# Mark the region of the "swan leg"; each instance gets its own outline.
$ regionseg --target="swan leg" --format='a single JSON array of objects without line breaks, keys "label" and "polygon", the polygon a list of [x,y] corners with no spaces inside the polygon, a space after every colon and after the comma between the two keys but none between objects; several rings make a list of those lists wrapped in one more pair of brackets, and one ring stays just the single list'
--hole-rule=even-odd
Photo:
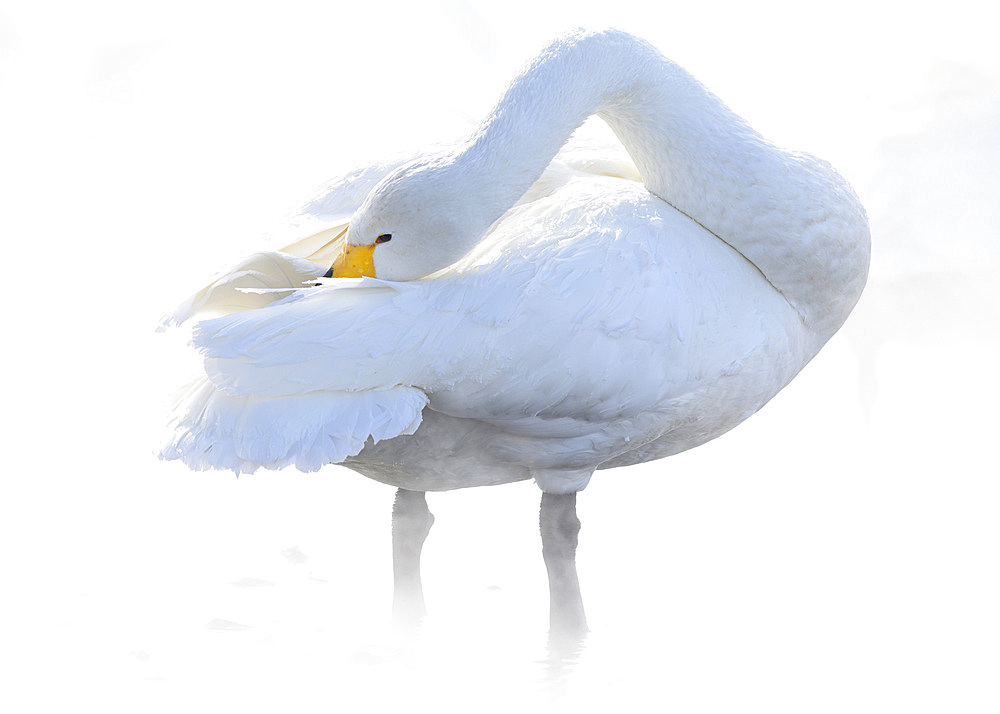
[{"label": "swan leg", "polygon": [[543,493],[540,510],[540,526],[543,556],[548,576],[550,595],[550,633],[555,636],[580,637],[588,631],[575,560],[579,533],[581,525],[576,513],[576,493],[563,494]]},{"label": "swan leg", "polygon": [[424,492],[410,491],[400,488],[396,494],[392,512],[392,536],[394,585],[393,600],[393,621],[399,625],[417,625],[426,614],[420,571],[420,559],[423,545],[435,518],[429,511]]}]

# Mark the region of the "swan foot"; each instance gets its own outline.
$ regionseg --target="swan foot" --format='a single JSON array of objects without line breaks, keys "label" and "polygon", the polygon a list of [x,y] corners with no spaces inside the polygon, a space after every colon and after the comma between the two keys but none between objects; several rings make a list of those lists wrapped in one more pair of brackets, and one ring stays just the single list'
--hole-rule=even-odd
[{"label": "swan foot", "polygon": [[392,512],[392,538],[394,589],[393,596],[393,622],[397,625],[408,627],[417,626],[426,614],[420,571],[420,559],[423,545],[434,522],[434,517],[429,511],[424,492],[410,491],[400,488],[396,494]]},{"label": "swan foot", "polygon": [[575,641],[582,637],[588,630],[576,566],[575,558],[581,524],[576,513],[576,493],[563,494],[543,493],[540,508],[540,527],[542,542],[542,552],[548,576],[550,596],[550,637]]}]

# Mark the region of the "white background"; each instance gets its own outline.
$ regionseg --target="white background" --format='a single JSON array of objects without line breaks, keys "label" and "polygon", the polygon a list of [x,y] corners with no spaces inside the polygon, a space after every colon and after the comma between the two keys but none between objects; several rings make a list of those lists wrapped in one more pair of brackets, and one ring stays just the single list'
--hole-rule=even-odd
[{"label": "white background", "polygon": [[[505,2],[357,3],[98,2],[0,4],[0,229],[3,240],[4,471],[0,493],[0,706],[7,711],[382,711],[538,711],[996,712],[1000,704],[1000,533],[996,443],[1000,125],[1000,65],[992,21],[977,14],[978,0],[949,1],[930,14],[903,2],[782,3]],[[581,651],[569,657],[546,648],[547,594],[537,532],[537,488],[530,483],[428,496],[437,521],[425,547],[424,578],[430,615],[421,632],[406,638],[390,631],[390,489],[335,466],[320,473],[195,474],[155,458],[166,400],[192,367],[181,334],[155,335],[157,321],[216,269],[260,247],[259,236],[325,179],[385,154],[459,137],[481,118],[519,66],[550,38],[577,25],[615,25],[646,37],[689,70],[774,142],[826,157],[854,184],[870,214],[875,249],[869,288],[847,326],[786,390],[749,422],[709,445],[665,461],[598,474],[580,498],[580,575],[592,632]]]}]

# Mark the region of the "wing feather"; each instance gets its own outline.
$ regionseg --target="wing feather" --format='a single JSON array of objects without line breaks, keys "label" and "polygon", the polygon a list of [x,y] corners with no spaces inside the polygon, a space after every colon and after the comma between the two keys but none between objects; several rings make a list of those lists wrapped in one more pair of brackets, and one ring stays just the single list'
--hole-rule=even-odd
[{"label": "wing feather", "polygon": [[234,396],[218,389],[205,377],[193,385],[178,403],[170,423],[170,437],[159,453],[162,459],[179,459],[193,469],[230,469],[237,473],[251,473],[259,467],[275,469],[293,465],[302,471],[314,471],[329,463],[339,463],[359,453],[369,440],[373,442],[415,432],[421,421],[421,413],[427,402],[426,394],[417,389],[403,387],[387,390],[360,392],[331,392],[317,391],[269,398]]}]

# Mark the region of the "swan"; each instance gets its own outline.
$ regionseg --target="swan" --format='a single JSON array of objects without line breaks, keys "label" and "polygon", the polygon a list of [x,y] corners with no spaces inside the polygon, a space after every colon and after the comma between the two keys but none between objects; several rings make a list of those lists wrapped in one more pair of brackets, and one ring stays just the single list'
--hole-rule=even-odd
[{"label": "swan", "polygon": [[[772,145],[691,76],[645,41],[619,30],[578,30],[554,40],[515,77],[485,121],[454,146],[363,168],[327,185],[291,224],[299,233],[284,249],[251,255],[182,305],[166,322],[175,324],[199,315],[192,342],[204,355],[204,373],[179,400],[161,456],[197,469],[318,468],[337,463],[399,489],[394,510],[394,554],[398,586],[420,591],[414,563],[432,521],[423,493],[531,479],[541,488],[543,552],[549,569],[553,616],[561,607],[577,625],[584,622],[573,561],[576,544],[575,496],[597,471],[667,457],[714,439],[755,413],[793,378],[843,324],[863,291],[868,271],[870,240],[866,213],[851,187],[825,161]],[[595,114],[609,126],[622,146],[604,153],[569,137]]]}]

